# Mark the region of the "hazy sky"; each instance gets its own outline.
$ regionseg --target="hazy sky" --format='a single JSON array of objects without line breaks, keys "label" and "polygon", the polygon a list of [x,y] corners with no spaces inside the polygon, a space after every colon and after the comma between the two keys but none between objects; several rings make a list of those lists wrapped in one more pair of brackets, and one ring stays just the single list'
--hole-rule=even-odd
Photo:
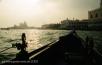
[{"label": "hazy sky", "polygon": [[100,1],[101,0],[0,0],[0,27],[14,26],[12,25],[16,24],[20,24],[18,23],[25,21],[27,22],[29,26],[39,26],[43,24],[54,23],[60,22],[62,20],[66,19],[68,17],[69,19],[73,19],[73,17],[79,19],[87,19],[88,15],[88,11],[99,7]]}]

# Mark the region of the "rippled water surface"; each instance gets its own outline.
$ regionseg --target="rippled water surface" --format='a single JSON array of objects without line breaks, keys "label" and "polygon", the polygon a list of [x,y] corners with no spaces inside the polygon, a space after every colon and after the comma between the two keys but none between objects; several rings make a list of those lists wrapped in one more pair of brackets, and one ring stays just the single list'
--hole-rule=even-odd
[{"label": "rippled water surface", "polygon": [[12,44],[19,43],[21,43],[21,35],[22,33],[26,33],[26,39],[28,40],[26,40],[28,43],[27,51],[30,52],[43,46],[54,41],[58,40],[60,36],[63,36],[69,33],[71,31],[61,30],[42,30],[30,29],[28,30],[0,30],[0,51],[4,50],[6,49],[9,48],[11,49],[9,49],[1,53],[0,54],[0,60],[6,60],[14,58],[16,54],[16,53],[20,52],[15,48],[11,48],[10,47],[12,47]]},{"label": "rippled water surface", "polygon": [[[14,58],[16,54],[16,53],[20,52],[15,48],[11,48],[9,47],[12,47],[12,44],[14,44],[18,42],[22,43],[21,42],[21,35],[22,33],[26,33],[26,37],[27,39],[26,41],[28,42],[28,46],[27,51],[30,52],[43,46],[54,41],[58,40],[60,36],[62,36],[66,35],[71,31],[69,30],[43,30],[31,29],[25,30],[27,29],[23,30],[19,30],[19,29],[17,30],[0,30],[0,51],[4,50],[8,48],[10,48],[10,49],[9,49],[5,51],[0,53],[0,58],[1,62],[3,60],[8,60]],[[102,47],[102,33],[101,35],[102,31],[76,31],[78,32],[78,36],[79,34],[84,40],[87,35],[92,36],[95,40],[96,46],[99,50],[101,53]]]}]

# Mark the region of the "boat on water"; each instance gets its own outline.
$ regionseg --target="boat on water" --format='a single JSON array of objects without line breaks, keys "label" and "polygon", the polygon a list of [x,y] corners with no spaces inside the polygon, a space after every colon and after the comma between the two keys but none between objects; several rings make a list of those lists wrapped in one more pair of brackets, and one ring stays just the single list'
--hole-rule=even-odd
[{"label": "boat on water", "polygon": [[[35,64],[40,65],[102,65],[102,56],[97,50],[94,46],[94,42],[93,38],[87,37],[86,36],[86,40],[84,40],[75,32],[77,31],[73,31],[68,34],[68,35],[60,37],[58,41],[54,42],[53,42],[42,47],[29,53],[28,54],[24,47],[22,48],[21,48],[20,52],[15,56],[17,57],[13,59],[8,62],[2,64],[2,65],[9,64],[28,64],[37,65]],[[23,38],[23,41],[25,44],[24,40]],[[23,37],[25,37],[24,35]],[[18,48],[19,50],[19,47]]]}]

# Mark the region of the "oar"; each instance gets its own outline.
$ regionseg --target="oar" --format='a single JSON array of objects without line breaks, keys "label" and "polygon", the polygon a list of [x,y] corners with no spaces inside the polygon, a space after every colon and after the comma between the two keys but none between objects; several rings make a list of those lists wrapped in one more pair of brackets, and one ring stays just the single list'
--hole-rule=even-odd
[{"label": "oar", "polygon": [[1,53],[7,50],[12,48],[13,47],[8,47],[10,48],[7,48],[1,51],[0,52]]},{"label": "oar", "polygon": [[12,47],[7,48],[1,51],[0,52],[1,53],[12,48],[16,47],[16,44],[12,44]]}]

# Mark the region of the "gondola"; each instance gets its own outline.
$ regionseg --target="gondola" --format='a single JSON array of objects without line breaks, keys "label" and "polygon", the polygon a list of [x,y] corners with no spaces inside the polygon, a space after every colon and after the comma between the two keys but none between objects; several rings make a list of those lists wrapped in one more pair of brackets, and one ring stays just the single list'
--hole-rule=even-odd
[{"label": "gondola", "polygon": [[16,63],[17,64],[25,64],[40,65],[102,65],[102,57],[101,53],[98,52],[94,45],[94,41],[93,38],[89,37],[86,37],[86,40],[84,40],[78,35],[76,31],[71,31],[68,35],[60,37],[58,41],[48,44],[38,49],[31,52],[26,55],[27,54],[23,54],[24,58],[22,56],[18,58],[17,55],[15,59],[10,60],[10,62],[3,63],[2,65],[8,64],[12,64],[11,65]]}]

